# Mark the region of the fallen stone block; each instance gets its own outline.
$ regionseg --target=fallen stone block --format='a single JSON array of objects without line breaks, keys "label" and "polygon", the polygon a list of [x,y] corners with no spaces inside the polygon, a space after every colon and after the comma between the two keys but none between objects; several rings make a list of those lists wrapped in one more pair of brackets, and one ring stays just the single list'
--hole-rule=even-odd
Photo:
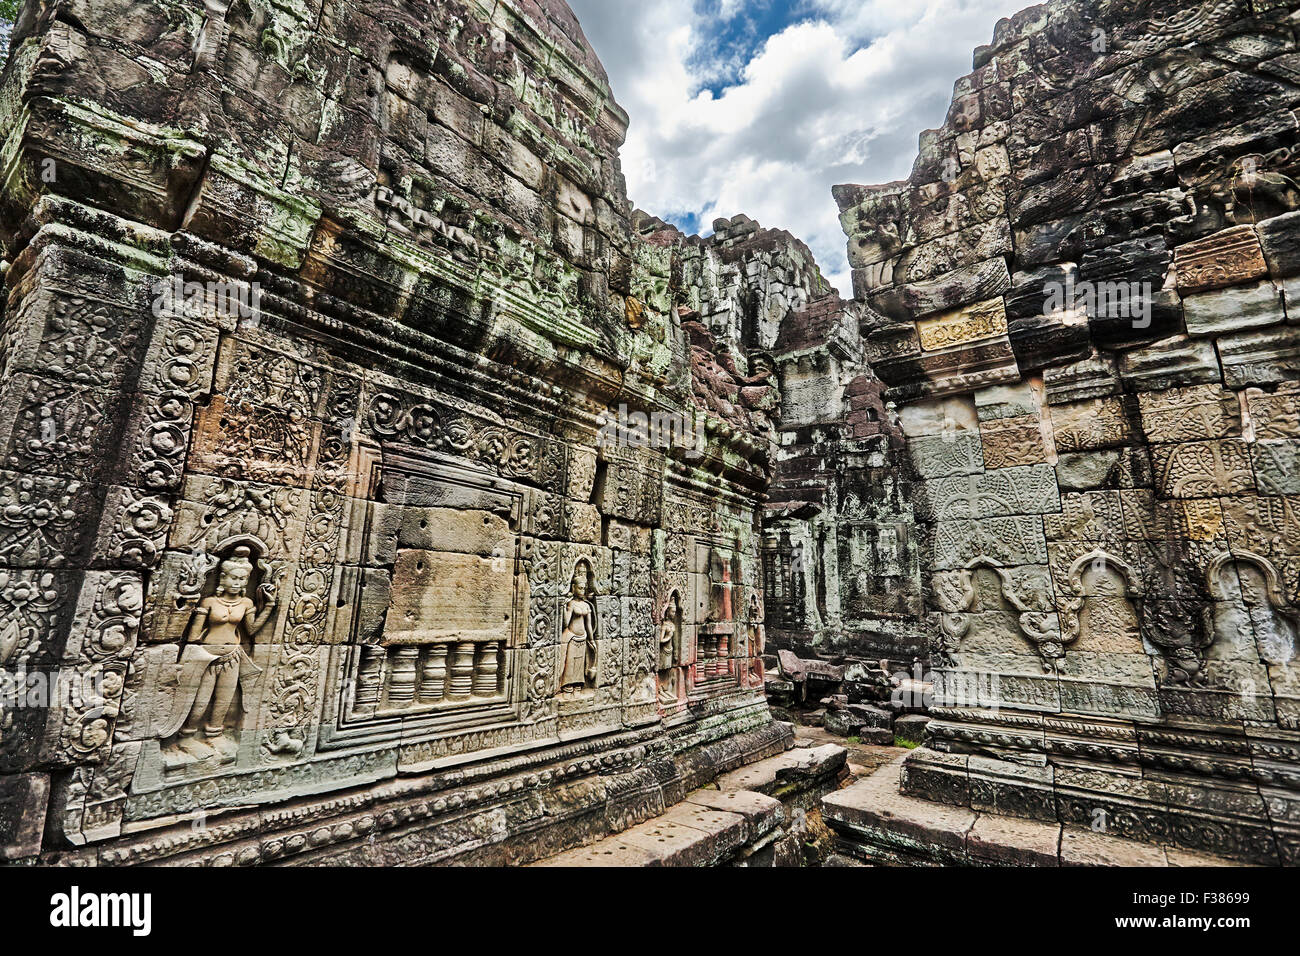
[{"label": "fallen stone block", "polygon": [[831,665],[823,661],[800,658],[791,651],[781,649],[778,653],[780,669],[783,674],[797,683],[811,681],[818,681],[830,684],[840,684],[844,678],[844,665]]},{"label": "fallen stone block", "polygon": [[845,737],[855,736],[862,726],[862,722],[848,709],[841,710],[826,710],[822,725],[827,731],[838,736]]},{"label": "fallen stone block", "polygon": [[933,683],[905,677],[897,682],[891,694],[889,702],[890,707],[899,713],[914,713],[928,710],[933,698]]},{"label": "fallen stone block", "polygon": [[804,726],[810,726],[815,727],[824,726],[824,722],[827,711],[823,708],[819,708],[811,711],[803,711],[798,714],[799,723]]},{"label": "fallen stone block", "polygon": [[856,735],[861,743],[876,746],[891,746],[896,742],[892,729],[885,728],[864,726],[859,729]]},{"label": "fallen stone block", "polygon": [[965,840],[978,815],[968,808],[936,804],[899,794],[898,783],[902,757],[882,767],[873,775],[822,799],[823,820],[837,834],[837,846],[857,856],[876,855],[888,862],[928,861],[932,863],[960,863],[966,859]]},{"label": "fallen stone block", "polygon": [[864,704],[850,704],[848,710],[860,719],[862,727],[878,729],[892,730],[895,716],[889,711],[882,708]]},{"label": "fallen stone block", "polygon": [[907,714],[897,718],[894,723],[894,736],[900,740],[919,745],[924,742],[926,730],[931,718],[917,714]]},{"label": "fallen stone block", "polygon": [[764,794],[748,790],[725,791],[705,788],[694,792],[687,796],[686,803],[721,812],[740,814],[749,822],[751,829],[750,838],[756,839],[776,829],[786,818],[780,801]]},{"label": "fallen stone block", "polygon": [[737,790],[751,791],[763,794],[789,796],[793,789],[826,786],[831,789],[847,764],[847,751],[842,747],[829,744],[814,748],[797,748],[752,764],[718,777],[716,782],[720,791],[727,792]]}]

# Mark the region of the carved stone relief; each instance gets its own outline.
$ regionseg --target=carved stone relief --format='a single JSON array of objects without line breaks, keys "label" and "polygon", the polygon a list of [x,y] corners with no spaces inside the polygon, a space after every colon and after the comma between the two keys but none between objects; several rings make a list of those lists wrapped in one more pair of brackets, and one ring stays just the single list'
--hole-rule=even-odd
[{"label": "carved stone relief", "polygon": [[1300,621],[1300,610],[1287,598],[1274,565],[1264,557],[1245,551],[1220,553],[1212,560],[1206,572],[1207,585],[1214,602],[1206,628],[1214,635],[1206,656],[1211,659],[1255,661],[1272,666],[1287,666],[1300,655],[1297,626]]},{"label": "carved stone relief", "polygon": [[984,647],[1015,651],[1015,645],[1007,646],[1004,638],[1018,638],[1041,657],[1043,670],[1051,672],[1065,653],[1065,645],[1075,638],[1064,633],[1051,604],[1050,584],[1043,568],[1007,568],[992,558],[978,557],[957,571],[935,573],[932,587],[941,611],[940,622],[943,634],[942,653],[949,658],[965,649],[973,641]]},{"label": "carved stone relief", "polygon": [[1123,561],[1101,550],[1096,550],[1078,558],[1070,567],[1068,578],[1071,594],[1062,611],[1062,635],[1066,643],[1081,650],[1122,654],[1140,654],[1144,652],[1141,630],[1141,584]]}]

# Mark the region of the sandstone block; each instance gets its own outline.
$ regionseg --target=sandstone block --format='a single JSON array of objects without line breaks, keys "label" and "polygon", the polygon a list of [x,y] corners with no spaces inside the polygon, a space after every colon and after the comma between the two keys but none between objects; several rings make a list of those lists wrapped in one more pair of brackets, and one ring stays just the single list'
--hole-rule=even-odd
[{"label": "sandstone block", "polygon": [[1284,322],[1285,318],[1280,294],[1271,281],[1265,281],[1253,285],[1236,287],[1189,296],[1184,299],[1184,312],[1188,334],[1194,336],[1212,336],[1233,334]]},{"label": "sandstone block", "polygon": [[1002,297],[997,297],[980,303],[954,310],[929,318],[918,320],[917,328],[923,350],[934,350],[978,342],[1006,334],[1007,328],[1006,315]]},{"label": "sandstone block", "polygon": [[1175,255],[1178,291],[1185,294],[1239,285],[1259,279],[1269,271],[1254,227],[1239,225],[1177,248]]}]

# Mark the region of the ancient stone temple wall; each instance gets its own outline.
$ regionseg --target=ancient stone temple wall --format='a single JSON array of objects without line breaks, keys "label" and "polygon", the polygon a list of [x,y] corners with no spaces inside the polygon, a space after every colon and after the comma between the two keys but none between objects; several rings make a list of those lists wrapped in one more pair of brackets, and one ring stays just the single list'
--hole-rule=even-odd
[{"label": "ancient stone temple wall", "polygon": [[688,237],[662,221],[638,212],[633,219],[642,257],[660,249],[659,263],[647,263],[646,275],[662,277],[643,297],[665,309],[672,300],[693,345],[696,402],[720,419],[749,429],[775,427],[777,448],[766,477],[762,582],[770,649],[798,647],[813,653],[841,652],[907,658],[925,648],[919,621],[919,589],[914,546],[909,533],[908,462],[901,452],[903,436],[880,397],[883,389],[863,360],[862,309],[841,299],[825,282],[808,247],[786,231],[766,229],[744,215],[715,221],[710,238]]},{"label": "ancient stone temple wall", "polygon": [[772,646],[810,655],[841,655],[907,662],[926,653],[928,645],[920,619],[920,583],[911,494],[916,482],[894,405],[885,401],[884,386],[869,369],[861,329],[871,310],[828,294],[787,319],[774,349],[782,396],[781,431],[765,519],[765,581],[768,592],[768,633]]},{"label": "ancient stone temple wall", "polygon": [[883,187],[838,187],[858,299],[881,316],[863,324],[868,361],[896,404],[909,456],[921,480],[915,496],[925,623],[934,645],[938,680],[930,743],[907,762],[903,780],[909,793],[998,813],[1061,821],[1118,835],[1266,862],[1300,862],[1300,336],[1297,108],[1300,104],[1296,4],[1263,0],[1170,3],[1117,0],[1039,5],[999,24],[993,44],[976,52],[974,73],[958,81],[948,121],[925,135],[910,179]]},{"label": "ancient stone temple wall", "polygon": [[[771,370],[751,353],[776,333],[757,293],[734,301],[736,320],[702,325],[691,312],[722,316],[726,268],[634,230],[616,155],[628,122],[570,11],[560,0],[256,1],[242,4],[62,0],[23,6],[0,88],[0,237],[7,266],[0,359],[0,664],[10,692],[0,705],[0,850],[6,858],[115,863],[198,858],[235,863],[517,861],[588,840],[653,815],[719,770],[787,746],[763,703],[760,505],[770,469]],[[756,280],[766,296],[798,297],[815,270]]]}]

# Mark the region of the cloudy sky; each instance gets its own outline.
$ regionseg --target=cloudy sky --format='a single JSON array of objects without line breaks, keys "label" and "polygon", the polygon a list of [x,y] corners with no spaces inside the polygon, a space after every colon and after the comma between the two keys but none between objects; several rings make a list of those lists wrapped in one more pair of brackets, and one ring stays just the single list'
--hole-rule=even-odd
[{"label": "cloudy sky", "polygon": [[690,231],[707,235],[715,218],[744,212],[765,226],[786,228],[810,244],[828,278],[844,295],[850,292],[845,245],[830,187],[838,183],[883,183],[907,176],[915,159],[918,133],[943,122],[956,80],[970,72],[973,48],[991,41],[995,21],[1028,5],[1031,0],[568,0],[610,75],[615,97],[632,117],[623,161],[633,203]]}]

